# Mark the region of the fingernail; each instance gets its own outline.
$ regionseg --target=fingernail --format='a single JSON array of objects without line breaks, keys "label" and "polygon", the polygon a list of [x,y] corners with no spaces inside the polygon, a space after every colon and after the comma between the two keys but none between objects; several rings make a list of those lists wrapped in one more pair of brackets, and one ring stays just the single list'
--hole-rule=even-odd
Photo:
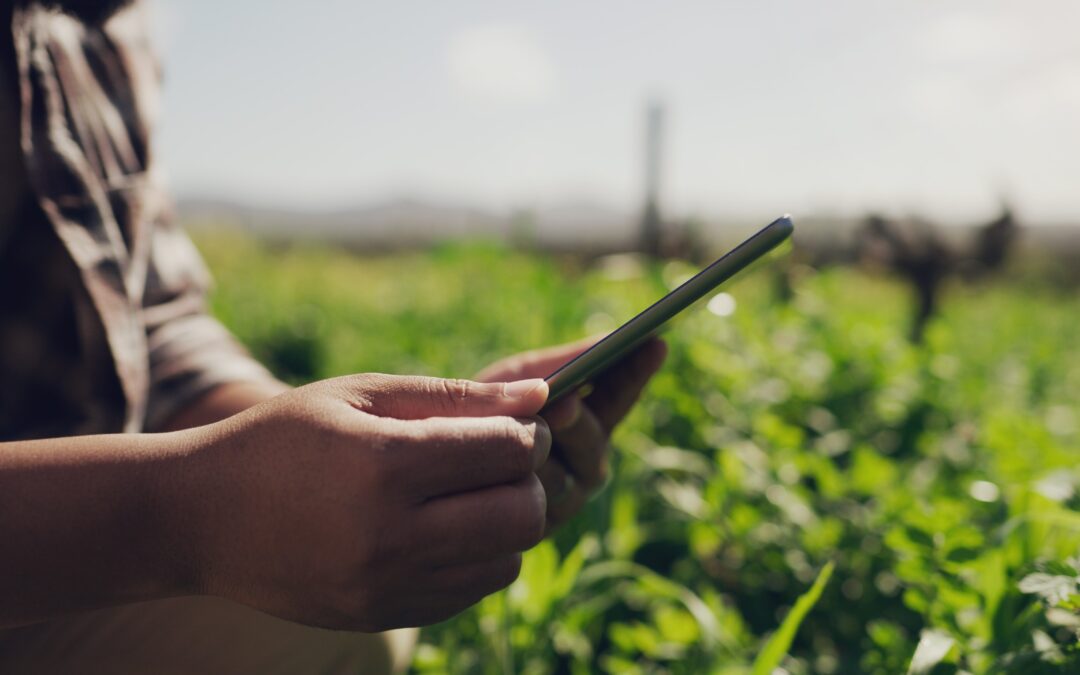
[{"label": "fingernail", "polygon": [[525,398],[532,392],[541,386],[546,386],[545,380],[538,378],[523,380],[507,383],[504,388],[504,395],[510,398]]}]

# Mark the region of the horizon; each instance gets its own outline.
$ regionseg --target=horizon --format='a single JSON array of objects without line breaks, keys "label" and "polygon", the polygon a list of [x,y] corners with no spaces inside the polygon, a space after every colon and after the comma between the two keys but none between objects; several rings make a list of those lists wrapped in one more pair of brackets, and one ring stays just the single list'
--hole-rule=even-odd
[{"label": "horizon", "polygon": [[[191,208],[202,211],[201,216],[216,208],[263,212],[289,216],[338,216],[395,206],[413,205],[425,208],[466,211],[474,211],[487,217],[508,218],[524,213],[544,213],[572,208],[594,211],[635,224],[639,222],[642,208],[638,207],[624,207],[583,196],[556,197],[542,202],[504,206],[496,206],[456,199],[445,199],[417,193],[388,193],[350,202],[317,204],[277,204],[267,200],[248,200],[227,195],[177,194],[176,201],[181,211]],[[773,215],[763,212],[729,210],[725,212],[706,212],[665,214],[665,222],[696,220],[710,226],[722,227],[778,217],[780,211]],[[939,219],[916,211],[900,211],[880,214],[899,220],[916,219],[947,228],[962,228],[981,225],[999,214],[1002,203],[993,208],[967,218]],[[823,210],[789,214],[800,221],[853,223],[878,212]],[[1027,220],[1021,209],[1016,209],[1022,227],[1047,228],[1070,228],[1080,226],[1080,219],[1050,220]]]}]

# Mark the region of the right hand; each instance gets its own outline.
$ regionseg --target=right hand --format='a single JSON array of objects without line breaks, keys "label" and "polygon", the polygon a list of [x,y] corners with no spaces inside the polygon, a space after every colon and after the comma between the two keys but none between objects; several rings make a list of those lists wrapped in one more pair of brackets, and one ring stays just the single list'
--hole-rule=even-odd
[{"label": "right hand", "polygon": [[537,415],[548,393],[542,380],[487,384],[434,378],[357,375],[323,381],[288,392],[219,423],[189,431],[197,439],[188,460],[179,526],[194,531],[190,556],[194,592],[224,596],[285,619],[316,626],[373,632],[404,626],[424,625],[446,619],[513,581],[520,570],[520,553],[542,540],[545,523],[545,494],[534,472],[546,460],[551,444],[550,430]]}]

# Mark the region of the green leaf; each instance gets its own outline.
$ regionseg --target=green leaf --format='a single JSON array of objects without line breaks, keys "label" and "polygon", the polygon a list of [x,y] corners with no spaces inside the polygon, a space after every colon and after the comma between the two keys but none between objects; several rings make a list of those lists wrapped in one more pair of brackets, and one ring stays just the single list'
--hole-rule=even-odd
[{"label": "green leaf", "polygon": [[692,644],[700,639],[700,632],[697,622],[689,612],[669,605],[659,607],[654,611],[653,620],[662,638],[666,641],[681,644]]},{"label": "green leaf", "polygon": [[583,536],[563,561],[552,584],[552,593],[556,601],[568,595],[572,589],[587,559],[591,557],[600,548],[595,535],[590,534]]},{"label": "green leaf", "polygon": [[638,515],[637,494],[627,489],[616,493],[612,502],[611,524],[607,537],[607,545],[612,555],[617,558],[630,558],[643,541],[644,536],[638,523]]},{"label": "green leaf", "polygon": [[935,629],[923,630],[908,670],[908,675],[920,675],[928,672],[944,659],[955,643],[955,639],[943,631]]},{"label": "green leaf", "polygon": [[681,602],[698,623],[701,631],[702,642],[705,647],[712,648],[719,636],[719,630],[717,618],[707,604],[691,590],[679,584],[661,576],[644,566],[626,561],[607,561],[594,564],[584,569],[580,577],[580,588],[597,582],[619,578],[631,579],[642,591],[655,598],[667,598]]},{"label": "green leaf", "polygon": [[512,607],[519,611],[531,623],[537,623],[547,615],[553,601],[553,588],[558,562],[558,553],[553,543],[546,539],[524,556],[519,579],[507,589],[508,599]]},{"label": "green leaf", "polygon": [[753,663],[752,670],[753,675],[769,675],[779,664],[788,651],[799,627],[805,617],[818,601],[833,572],[834,564],[831,560],[822,568],[811,588],[798,599],[777,630],[770,638]]}]

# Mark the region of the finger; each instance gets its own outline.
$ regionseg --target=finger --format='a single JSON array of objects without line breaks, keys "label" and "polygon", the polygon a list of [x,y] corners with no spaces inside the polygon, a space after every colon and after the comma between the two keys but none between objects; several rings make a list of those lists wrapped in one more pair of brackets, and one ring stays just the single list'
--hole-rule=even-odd
[{"label": "finger", "polygon": [[459,379],[448,379],[412,376],[372,375],[343,379],[346,385],[352,385],[357,389],[354,393],[359,402],[355,406],[372,415],[402,419],[421,419],[437,417],[529,416],[537,413],[546,401],[548,385],[541,379],[531,379],[519,381],[483,383]]},{"label": "finger", "polygon": [[577,419],[571,426],[552,433],[554,454],[561,461],[578,484],[587,489],[598,487],[606,478],[608,447],[608,431],[587,405],[583,405]]},{"label": "finger", "polygon": [[547,377],[568,361],[574,358],[598,342],[605,335],[595,335],[578,341],[517,354],[495,362],[478,373],[476,379],[482,382],[517,380],[527,378]]},{"label": "finger", "polygon": [[548,513],[551,513],[553,506],[564,500],[574,485],[574,479],[559,460],[552,456],[536,473],[545,491]]},{"label": "finger", "polygon": [[418,540],[427,542],[422,554],[429,563],[436,566],[482,561],[529,549],[541,540],[544,530],[546,501],[543,489],[535,474],[517,482],[431,500],[419,508],[413,529]]},{"label": "finger", "polygon": [[645,385],[662,365],[667,353],[667,346],[662,340],[653,339],[639,347],[635,352],[622,361],[606,371],[595,380],[593,390],[584,400],[587,407],[591,409],[604,428],[610,432],[629,411],[638,398]]},{"label": "finger", "polygon": [[574,424],[582,411],[583,405],[577,392],[572,392],[552,403],[542,411],[542,417],[546,420],[553,431],[567,428]]},{"label": "finger", "polygon": [[391,438],[391,455],[387,460],[394,468],[394,478],[411,488],[413,496],[421,500],[502,484],[516,482],[528,477],[547,460],[552,444],[551,433],[546,423],[538,417],[522,418],[505,417],[455,418],[436,417],[416,421],[382,420]]}]

